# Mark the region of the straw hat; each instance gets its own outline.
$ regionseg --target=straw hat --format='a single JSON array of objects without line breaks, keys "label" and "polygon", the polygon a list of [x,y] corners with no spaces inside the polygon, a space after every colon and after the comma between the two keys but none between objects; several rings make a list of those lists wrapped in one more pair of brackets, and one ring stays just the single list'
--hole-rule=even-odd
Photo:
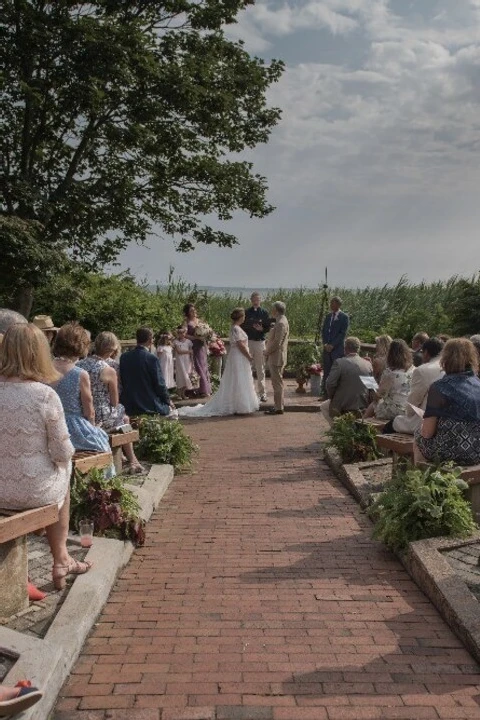
[{"label": "straw hat", "polygon": [[58,328],[54,326],[53,321],[51,317],[47,315],[38,315],[33,318],[32,323],[36,326],[43,331],[58,331]]}]

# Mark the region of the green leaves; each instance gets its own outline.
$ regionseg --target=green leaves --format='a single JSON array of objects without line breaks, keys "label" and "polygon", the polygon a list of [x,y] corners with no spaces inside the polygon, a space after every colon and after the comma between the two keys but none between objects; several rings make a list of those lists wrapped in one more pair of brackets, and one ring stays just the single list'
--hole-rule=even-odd
[{"label": "green leaves", "polygon": [[469,487],[459,476],[458,470],[446,466],[438,469],[429,468],[425,470],[413,468],[397,473],[388,484],[369,510],[369,514],[375,519],[374,537],[383,541],[386,545],[395,550],[403,550],[410,542],[431,537],[444,536],[466,537],[476,529],[470,504],[461,493]]},{"label": "green leaves", "polygon": [[[94,269],[112,261],[131,241],[143,243],[156,225],[175,239],[182,250],[189,250],[199,243],[216,243],[230,248],[237,239],[204,224],[204,216],[212,214],[226,221],[239,209],[259,219],[273,210],[266,200],[266,179],[254,173],[250,163],[235,160],[231,155],[266,142],[281,113],[266,104],[266,91],[281,75],[283,64],[274,60],[270,65],[249,56],[241,44],[226,39],[224,26],[249,4],[248,0],[157,1],[102,0],[84,5],[65,0],[53,3],[6,0],[3,6],[4,16],[1,57],[5,73],[3,92],[5,175],[2,210],[10,216],[42,223],[37,243],[43,250],[68,248],[72,257]],[[31,283],[40,284],[38,276]]]},{"label": "green leaves", "polygon": [[344,463],[361,462],[378,459],[380,456],[376,441],[376,432],[371,426],[358,422],[358,418],[352,413],[347,413],[333,420],[332,428],[326,433],[327,441],[327,447],[334,447],[340,455]]},{"label": "green leaves", "polygon": [[152,463],[169,464],[173,465],[176,472],[189,470],[192,466],[193,456],[197,453],[198,449],[179,422],[168,420],[163,420],[157,417],[143,416],[140,421],[139,426],[140,439],[136,447],[137,456]]}]

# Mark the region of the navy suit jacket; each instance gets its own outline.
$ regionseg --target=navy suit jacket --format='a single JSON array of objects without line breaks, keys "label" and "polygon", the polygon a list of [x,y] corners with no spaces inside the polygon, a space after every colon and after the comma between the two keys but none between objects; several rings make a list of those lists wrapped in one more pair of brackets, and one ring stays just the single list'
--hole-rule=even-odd
[{"label": "navy suit jacket", "polygon": [[333,346],[333,348],[330,354],[333,360],[344,356],[344,343],[348,329],[349,323],[349,319],[348,315],[340,310],[336,319],[332,321],[333,312],[330,312],[325,318],[322,330],[322,340],[324,345],[329,344]]},{"label": "navy suit jacket", "polygon": [[168,415],[170,410],[170,397],[162,373],[159,359],[142,346],[137,346],[132,350],[122,354],[120,358],[120,374],[122,390],[120,399],[128,415],[154,414]]}]

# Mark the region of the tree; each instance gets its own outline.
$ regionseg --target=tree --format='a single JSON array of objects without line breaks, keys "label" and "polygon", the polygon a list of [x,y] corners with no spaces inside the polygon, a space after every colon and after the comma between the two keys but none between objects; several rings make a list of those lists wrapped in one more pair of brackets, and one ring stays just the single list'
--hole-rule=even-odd
[{"label": "tree", "polygon": [[[237,240],[231,233],[213,229],[204,218],[214,215],[224,222],[240,209],[259,219],[273,210],[266,200],[266,178],[254,173],[252,163],[234,158],[236,154],[266,142],[281,113],[267,105],[266,91],[281,75],[283,63],[250,57],[240,42],[231,42],[223,31],[252,0],[102,0],[95,2],[24,0],[4,0],[0,53],[5,71],[2,93],[3,146],[5,169],[2,185],[2,215],[29,224],[35,221],[35,235],[40,255],[69,258],[93,270],[113,261],[132,240],[142,244],[155,226],[176,239],[178,250],[187,251],[202,243],[231,247]],[[38,274],[21,285],[30,291],[42,282]],[[20,277],[13,273],[10,278],[14,286]]]}]

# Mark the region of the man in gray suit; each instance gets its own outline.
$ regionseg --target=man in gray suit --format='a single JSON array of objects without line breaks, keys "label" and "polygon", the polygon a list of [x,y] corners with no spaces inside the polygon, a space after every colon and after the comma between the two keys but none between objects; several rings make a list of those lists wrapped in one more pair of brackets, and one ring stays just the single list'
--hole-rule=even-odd
[{"label": "man in gray suit", "polygon": [[330,424],[335,417],[350,412],[356,412],[364,410],[368,404],[368,390],[359,377],[372,375],[372,364],[359,356],[360,342],[357,337],[348,337],[345,341],[345,356],[334,361],[326,383],[326,391],[329,399],[323,402],[320,407],[322,414]]}]

